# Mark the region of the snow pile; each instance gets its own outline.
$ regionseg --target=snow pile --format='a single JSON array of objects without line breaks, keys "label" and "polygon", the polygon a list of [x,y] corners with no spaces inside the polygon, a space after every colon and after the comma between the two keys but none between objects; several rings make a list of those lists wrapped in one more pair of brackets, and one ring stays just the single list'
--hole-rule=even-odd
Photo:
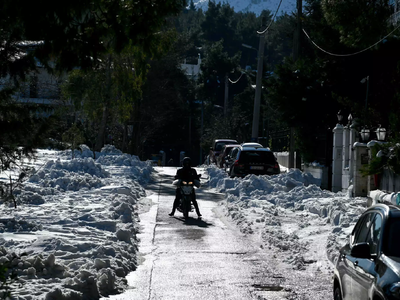
[{"label": "snow pile", "polygon": [[[74,150],[74,158],[91,158],[96,157],[96,163],[106,166],[110,167],[112,175],[123,175],[119,172],[124,172],[124,175],[129,176],[133,179],[138,181],[142,184],[148,182],[151,178],[151,174],[153,171],[151,161],[147,161],[143,162],[137,156],[124,153],[112,145],[106,145],[102,148],[101,152],[93,152],[89,147],[85,145],[81,145],[79,150]],[[65,158],[71,158],[72,154],[71,150],[67,150],[60,153],[61,156]],[[119,167],[130,167],[120,169]]]},{"label": "snow pile", "polygon": [[210,176],[209,186],[226,195],[226,212],[239,226],[243,233],[259,235],[263,242],[263,247],[274,246],[287,252],[286,261],[290,263],[297,269],[301,269],[310,259],[305,258],[306,249],[310,249],[314,239],[323,239],[327,257],[333,263],[340,247],[344,245],[347,237],[360,215],[366,209],[366,198],[349,198],[346,193],[335,193],[323,190],[318,186],[319,180],[314,178],[311,174],[304,173],[297,169],[291,169],[286,173],[270,176],[261,176],[249,175],[244,178],[229,178],[226,172],[214,166],[208,166],[207,171]]},{"label": "snow pile", "polygon": [[18,209],[5,205],[0,206],[0,263],[11,264],[13,272],[17,273],[21,287],[14,286],[13,291],[19,300],[37,299],[56,300],[99,299],[100,297],[121,292],[126,286],[125,276],[136,268],[136,255],[138,242],[136,238],[138,217],[137,212],[137,200],[145,196],[145,191],[136,178],[140,177],[141,182],[149,181],[152,170],[151,165],[141,161],[136,157],[121,153],[111,146],[104,149],[93,159],[93,153],[84,147],[82,152],[77,150],[73,159],[70,151],[59,152],[43,150],[39,151],[38,171],[26,182],[23,188],[16,191]]}]

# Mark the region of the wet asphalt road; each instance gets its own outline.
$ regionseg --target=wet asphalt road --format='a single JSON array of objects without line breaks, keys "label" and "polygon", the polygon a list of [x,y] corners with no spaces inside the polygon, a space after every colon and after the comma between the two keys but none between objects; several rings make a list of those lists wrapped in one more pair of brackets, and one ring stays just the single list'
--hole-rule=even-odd
[{"label": "wet asphalt road", "polygon": [[[137,300],[154,299],[217,299],[232,300],[255,299],[288,299],[288,295],[282,287],[284,283],[284,277],[276,273],[272,256],[249,241],[246,237],[242,235],[225,220],[220,204],[223,196],[209,191],[206,186],[196,190],[197,198],[202,215],[202,219],[197,219],[195,212],[191,213],[191,218],[184,220],[182,214],[177,211],[174,217],[167,216],[171,209],[175,193],[175,188],[172,183],[176,168],[166,168],[158,168],[160,176],[157,183],[147,186],[148,190],[153,193],[147,200],[151,203],[147,212],[140,214],[141,226],[139,251],[140,255],[138,268],[127,277],[130,288],[123,294],[111,297],[111,299]],[[203,174],[202,182],[206,181]]]}]

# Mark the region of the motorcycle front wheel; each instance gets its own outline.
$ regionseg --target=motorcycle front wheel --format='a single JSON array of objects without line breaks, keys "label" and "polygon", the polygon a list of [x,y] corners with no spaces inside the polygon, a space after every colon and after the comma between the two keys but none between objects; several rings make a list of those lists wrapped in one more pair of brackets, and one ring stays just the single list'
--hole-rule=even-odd
[{"label": "motorcycle front wheel", "polygon": [[191,208],[191,203],[190,199],[187,199],[187,197],[184,197],[182,202],[182,212],[185,219],[187,219],[189,216],[189,212]]}]

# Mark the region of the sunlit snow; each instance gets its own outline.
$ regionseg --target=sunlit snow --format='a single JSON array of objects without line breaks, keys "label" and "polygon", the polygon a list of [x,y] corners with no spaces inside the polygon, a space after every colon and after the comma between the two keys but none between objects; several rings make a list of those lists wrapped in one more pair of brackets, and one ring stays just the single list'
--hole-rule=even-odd
[{"label": "sunlit snow", "polygon": [[[11,202],[0,205],[0,262],[10,261],[18,275],[21,286],[14,286],[13,294],[21,300],[38,299],[83,299],[90,294],[90,299],[96,299],[121,292],[128,287],[125,277],[137,267],[137,251],[139,243],[137,237],[140,205],[150,205],[146,200],[146,191],[143,186],[150,181],[157,172],[150,163],[141,161],[135,156],[125,154],[111,146],[106,146],[93,160],[91,151],[85,146],[83,152],[76,151],[74,160],[70,151],[39,150],[36,162],[32,162],[37,172],[30,177],[23,188],[16,191],[18,207],[14,208]],[[202,166],[209,180],[206,188],[225,194],[225,199],[221,204],[232,221],[242,233],[254,237],[254,242],[263,247],[276,247],[282,250],[282,261],[300,271],[309,262],[314,262],[312,267],[327,276],[331,276],[333,262],[339,248],[344,244],[358,217],[365,210],[366,198],[349,198],[346,193],[335,193],[320,189],[312,175],[293,169],[275,176],[248,176],[243,179],[229,178],[224,171],[213,166]]]}]

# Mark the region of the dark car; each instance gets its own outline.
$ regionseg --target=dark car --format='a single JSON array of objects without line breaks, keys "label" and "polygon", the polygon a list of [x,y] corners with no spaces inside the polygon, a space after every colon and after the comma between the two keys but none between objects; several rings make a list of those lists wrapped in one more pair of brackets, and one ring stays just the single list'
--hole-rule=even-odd
[{"label": "dark car", "polygon": [[333,289],[335,300],[341,299],[346,300],[360,299],[365,300],[369,299],[374,300],[389,300],[400,299],[400,210],[399,206],[384,204],[376,204],[365,211],[358,220],[350,236],[347,244],[340,250],[335,267]]},{"label": "dark car", "polygon": [[229,173],[230,177],[244,177],[249,174],[262,175],[274,175],[280,173],[280,167],[272,151],[268,148],[264,148],[258,144],[242,144],[242,145],[233,149],[230,153],[230,162]]},{"label": "dark car", "polygon": [[226,144],[228,145],[224,145],[219,156],[217,158],[217,166],[221,168],[223,168],[225,167],[226,159],[229,155],[230,151],[234,148],[240,146],[239,144]]},{"label": "dark car", "polygon": [[214,163],[217,164],[217,159],[221,152],[224,145],[231,144],[238,144],[238,142],[236,140],[232,139],[216,139],[213,146],[210,150],[210,163]]}]

